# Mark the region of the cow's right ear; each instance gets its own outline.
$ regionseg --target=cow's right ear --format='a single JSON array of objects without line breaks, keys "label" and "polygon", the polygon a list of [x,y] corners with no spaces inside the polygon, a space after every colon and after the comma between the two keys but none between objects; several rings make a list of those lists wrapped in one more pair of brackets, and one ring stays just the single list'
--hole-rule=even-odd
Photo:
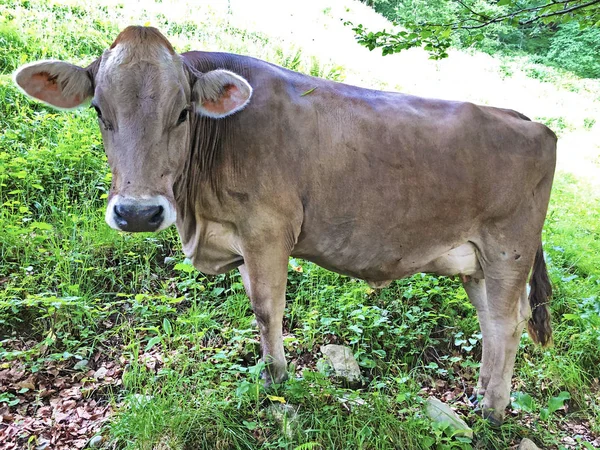
[{"label": "cow's right ear", "polygon": [[23,66],[15,72],[14,79],[17,85],[29,96],[60,109],[69,109],[79,107],[94,95],[93,87],[89,72],[85,69],[62,61],[42,61]]}]

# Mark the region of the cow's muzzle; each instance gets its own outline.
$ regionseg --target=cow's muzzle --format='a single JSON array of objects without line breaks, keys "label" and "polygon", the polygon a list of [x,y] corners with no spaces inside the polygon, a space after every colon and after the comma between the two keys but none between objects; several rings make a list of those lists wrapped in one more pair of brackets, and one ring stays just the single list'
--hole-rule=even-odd
[{"label": "cow's muzzle", "polygon": [[114,220],[121,230],[134,232],[143,231],[154,231],[159,227],[163,220],[164,216],[164,208],[159,205],[152,205],[144,207],[139,207],[136,205],[129,205],[117,204],[114,208]]},{"label": "cow's muzzle", "polygon": [[176,214],[174,209],[169,201],[163,196],[158,196],[147,198],[142,198],[122,197],[118,195],[111,199],[108,205],[106,213],[106,222],[113,228],[121,231],[134,232],[152,232],[159,231],[166,228],[175,222]]}]

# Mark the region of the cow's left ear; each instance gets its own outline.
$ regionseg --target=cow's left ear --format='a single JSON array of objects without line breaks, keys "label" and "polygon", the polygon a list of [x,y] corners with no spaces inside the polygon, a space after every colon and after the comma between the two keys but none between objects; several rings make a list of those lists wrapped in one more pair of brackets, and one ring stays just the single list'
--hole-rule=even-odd
[{"label": "cow's left ear", "polygon": [[240,76],[230,71],[218,69],[202,74],[196,81],[193,86],[194,98],[197,102],[197,110],[202,115],[213,118],[222,118],[230,115],[244,108],[248,103],[252,94],[252,88],[248,82]]}]

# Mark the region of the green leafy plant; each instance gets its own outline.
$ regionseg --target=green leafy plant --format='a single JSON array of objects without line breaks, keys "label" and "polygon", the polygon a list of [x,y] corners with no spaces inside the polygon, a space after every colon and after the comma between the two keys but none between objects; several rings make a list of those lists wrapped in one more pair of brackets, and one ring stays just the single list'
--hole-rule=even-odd
[{"label": "green leafy plant", "polygon": [[513,408],[529,413],[538,413],[541,420],[547,420],[557,411],[563,408],[567,401],[571,399],[569,392],[561,391],[558,396],[550,397],[546,407],[540,407],[533,398],[529,394],[520,392],[514,393],[512,404]]},{"label": "green leafy plant", "polygon": [[[93,387],[85,395],[115,410],[102,432],[109,447],[145,449],[169,445],[190,448],[371,448],[381,450],[427,448],[507,448],[531,430],[521,416],[511,417],[496,431],[466,406],[465,396],[476,386],[482,344],[475,311],[457,279],[419,275],[394,282],[387,289],[373,290],[361,281],[329,272],[299,259],[290,260],[283,341],[290,366],[288,383],[265,390],[260,379],[260,343],[253,314],[238,273],[206,277],[185,261],[174,229],[155,235],[124,235],[107,228],[103,216],[111,179],[92,111],[58,112],[27,100],[15,87],[9,75],[19,64],[35,59],[60,58],[86,65],[100,54],[124,24],[150,22],[169,34],[178,50],[217,49],[258,56],[320,77],[341,80],[345,73],[335,62],[314,58],[304,49],[260,33],[234,27],[230,16],[205,2],[180,2],[181,16],[158,4],[133,10],[127,2],[113,7],[78,2],[3,0],[0,4],[0,40],[2,44],[0,90],[0,371],[18,367],[29,375],[40,374],[48,384],[58,369],[57,383],[73,377],[84,386],[95,385],[88,373],[107,360],[120,365],[119,388]],[[543,237],[555,294],[551,303],[555,333],[555,347],[540,350],[523,337],[513,380],[521,391],[514,400],[525,416],[539,415],[544,425],[536,428],[536,440],[550,445],[565,434],[565,424],[573,420],[597,423],[600,412],[592,380],[600,378],[600,361],[597,350],[600,343],[600,210],[597,191],[572,177],[560,173],[556,175],[551,206]],[[319,346],[331,343],[349,345],[357,358],[366,383],[358,390],[350,390],[318,370]],[[425,395],[456,396],[460,411],[475,431],[472,443],[430,423],[421,411]],[[576,83],[561,70],[543,67],[545,52],[530,73],[545,81],[547,95],[558,89],[570,89],[574,98],[596,92],[592,81]],[[8,380],[0,385],[0,406],[13,413],[29,406],[49,405],[49,399],[29,387],[15,386]],[[296,413],[291,436],[265,409],[282,401]],[[404,3],[422,20],[446,17],[452,10],[436,10],[437,3]],[[551,116],[539,119],[559,132],[572,129],[572,116]],[[524,68],[516,61],[502,72],[513,83]],[[585,112],[584,128],[595,128],[594,112]],[[498,48],[490,31],[478,45]],[[454,45],[468,45],[459,34],[450,36]],[[548,391],[555,386],[570,394]],[[580,445],[589,449],[591,444],[582,438]]]}]

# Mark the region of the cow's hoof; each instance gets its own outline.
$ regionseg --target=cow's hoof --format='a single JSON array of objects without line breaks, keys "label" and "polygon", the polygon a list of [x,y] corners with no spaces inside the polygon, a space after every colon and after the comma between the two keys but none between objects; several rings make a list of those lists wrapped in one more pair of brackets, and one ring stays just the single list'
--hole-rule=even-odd
[{"label": "cow's hoof", "polygon": [[483,418],[487,420],[489,424],[493,427],[499,427],[503,424],[504,418],[504,414],[493,409],[489,408],[482,408],[481,411]]},{"label": "cow's hoof", "polygon": [[288,374],[285,367],[282,369],[277,370],[272,366],[266,368],[262,373],[262,377],[264,381],[265,388],[267,388],[274,384],[280,384],[284,382],[288,379]]}]

